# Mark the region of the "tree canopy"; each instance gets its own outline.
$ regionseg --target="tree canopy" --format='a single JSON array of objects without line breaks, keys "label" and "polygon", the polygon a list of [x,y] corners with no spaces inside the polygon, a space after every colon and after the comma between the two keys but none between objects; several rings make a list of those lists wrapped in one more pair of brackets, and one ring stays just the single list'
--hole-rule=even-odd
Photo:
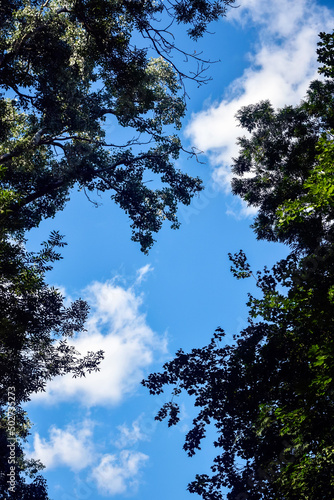
[{"label": "tree canopy", "polygon": [[[32,394],[45,390],[46,383],[56,376],[70,373],[76,378],[99,369],[99,364],[103,356],[103,351],[89,352],[82,357],[68,340],[75,334],[83,330],[88,311],[87,303],[79,299],[67,307],[64,306],[64,298],[58,290],[48,286],[45,282],[45,274],[60,257],[57,247],[63,247],[63,242],[58,233],[53,232],[39,253],[27,252],[22,241],[1,240],[0,251],[0,451],[0,497],[16,500],[43,500],[48,498],[45,479],[38,473],[42,467],[38,461],[26,459],[23,449],[23,445],[29,434],[30,422],[21,404],[30,400]],[[14,472],[12,485],[9,480],[11,467]],[[31,477],[32,481],[27,483],[27,476]]]},{"label": "tree canopy", "polygon": [[77,300],[68,307],[64,307],[62,294],[45,283],[45,272],[51,269],[51,263],[59,259],[60,255],[56,250],[57,246],[62,246],[62,240],[58,233],[54,232],[38,254],[27,252],[22,244],[6,242],[0,246],[0,306],[2,314],[0,320],[1,355],[0,366],[0,405],[5,406],[8,400],[7,387],[15,387],[15,400],[18,405],[29,400],[32,393],[44,390],[46,382],[55,376],[70,372],[75,376],[82,376],[87,371],[96,370],[102,353],[90,354],[80,359],[72,346],[68,346],[67,339],[83,330],[89,307],[85,301]]},{"label": "tree canopy", "polygon": [[261,293],[260,297],[249,295],[249,313],[248,326],[235,336],[235,345],[223,345],[224,331],[219,327],[208,346],[186,353],[180,350],[172,361],[165,364],[162,372],[152,374],[143,382],[153,394],[160,394],[168,384],[173,387],[173,399],[162,407],[157,416],[158,421],[169,417],[169,425],[177,424],[179,408],[177,398],[183,390],[194,397],[198,413],[186,438],[184,448],[190,457],[198,450],[210,424],[216,427],[217,436],[213,444],[219,452],[211,468],[212,474],[199,474],[188,486],[188,491],[197,493],[207,500],[219,500],[226,496],[230,500],[306,499],[311,500],[334,497],[333,399],[334,355],[333,326],[334,317],[333,200],[333,131],[331,102],[333,98],[333,34],[321,34],[318,54],[325,80],[311,83],[307,98],[299,105],[275,111],[268,101],[243,108],[238,115],[240,122],[250,133],[250,137],[239,139],[240,153],[233,166],[234,178],[233,189],[251,205],[258,207],[254,228],[258,238],[289,243],[292,252],[274,266],[254,275],[243,251],[230,257],[235,278],[254,278]]},{"label": "tree canopy", "polygon": [[[89,306],[80,299],[65,308],[64,299],[58,291],[47,285],[45,275],[55,261],[61,259],[62,237],[55,231],[36,254],[25,249],[25,233],[64,208],[73,188],[83,190],[90,201],[96,193],[108,192],[112,200],[127,213],[131,221],[133,240],[138,241],[144,254],[148,252],[164,220],[168,220],[173,228],[178,228],[177,211],[178,203],[189,204],[193,196],[202,189],[201,181],[176,168],[175,163],[184,149],[178,136],[186,106],[185,79],[190,78],[200,84],[206,80],[204,73],[207,64],[196,53],[188,54],[174,42],[173,26],[184,25],[190,38],[195,41],[204,34],[209,23],[222,17],[235,0],[148,1],[136,0],[11,0],[0,3],[0,372],[0,498],[47,500],[46,481],[39,475],[40,463],[25,459],[23,444],[29,433],[29,420],[22,408],[22,403],[28,401],[33,393],[44,390],[46,382],[56,376],[68,373],[78,377],[97,369],[103,353],[88,353],[82,357],[70,344],[67,338],[83,330]],[[9,487],[11,445],[15,450],[15,487]],[[15,425],[10,424],[9,392],[15,391]],[[176,63],[179,54],[195,63],[187,73],[183,62],[180,68]],[[194,150],[186,154],[195,157]],[[29,475],[33,482],[25,481]]]},{"label": "tree canopy", "polygon": [[[200,179],[192,177],[175,168],[174,163],[183,148],[173,128],[179,129],[185,110],[185,99],[180,90],[180,82],[187,77],[186,70],[176,68],[173,52],[186,54],[175,45],[171,25],[187,25],[189,36],[195,40],[205,32],[209,23],[223,15],[234,0],[173,2],[101,0],[38,1],[13,0],[0,7],[0,91],[2,95],[0,103],[0,146],[1,186],[15,195],[15,199],[2,212],[1,225],[10,231],[34,228],[44,217],[50,217],[63,208],[74,185],[88,192],[110,192],[110,197],[130,216],[134,240],[139,241],[144,253],[153,245],[153,234],[159,230],[164,219],[169,220],[174,228],[178,227],[176,213],[178,203],[189,204],[192,196],[202,188]],[[203,62],[194,52],[193,57],[196,66],[187,75],[199,83],[205,81]],[[119,127],[117,134],[106,133],[106,125]],[[153,181],[153,188],[149,188],[147,180]]]},{"label": "tree canopy", "polygon": [[[232,181],[232,190],[249,204],[259,209],[253,227],[258,238],[287,243],[295,249],[304,252],[313,251],[322,239],[332,242],[333,230],[328,221],[333,217],[329,211],[330,201],[326,202],[327,217],[319,205],[313,211],[310,206],[312,191],[318,198],[318,202],[323,203],[325,194],[319,195],[320,191],[326,192],[329,199],[331,195],[330,185],[331,181],[330,164],[331,160],[334,124],[333,104],[334,84],[330,68],[332,68],[332,35],[321,33],[318,54],[319,61],[322,65],[318,72],[325,74],[325,79],[313,81],[310,85],[305,100],[297,106],[288,106],[275,111],[269,102],[265,101],[242,108],[237,114],[240,125],[250,133],[250,137],[241,137],[238,141],[240,151],[232,166],[232,171],[235,176]],[[304,203],[303,217],[292,216],[292,207]],[[287,209],[291,212],[288,224],[282,222]],[[312,187],[316,180],[317,186]],[[322,185],[327,181],[327,186]]]}]

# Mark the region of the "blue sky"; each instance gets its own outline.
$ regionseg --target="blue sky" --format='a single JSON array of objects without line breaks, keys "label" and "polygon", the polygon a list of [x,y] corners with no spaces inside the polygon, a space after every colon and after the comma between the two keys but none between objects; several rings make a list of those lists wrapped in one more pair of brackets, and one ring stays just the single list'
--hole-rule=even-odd
[{"label": "blue sky", "polygon": [[46,393],[35,395],[27,407],[33,426],[27,452],[43,461],[51,498],[55,500],[94,499],[151,498],[187,500],[190,496],[185,487],[197,472],[208,472],[213,454],[209,437],[199,454],[190,460],[182,449],[184,434],[191,425],[192,407],[190,398],[182,400],[182,420],[176,428],[168,429],[165,423],[155,423],[154,416],[168,396],[152,397],[140,385],[141,378],[156,370],[181,347],[186,350],[207,344],[215,328],[220,325],[227,331],[227,342],[246,325],[247,315],[245,304],[248,291],[252,291],[253,283],[235,281],[230,273],[227,253],[244,249],[255,269],[272,264],[288,251],[283,246],[257,241],[250,228],[253,212],[230,194],[229,183],[231,158],[237,153],[236,138],[243,133],[236,125],[234,115],[241,106],[269,98],[276,107],[296,103],[304,96],[310,81],[316,77],[317,64],[315,54],[318,32],[333,30],[334,6],[332,1],[284,0],[240,0],[240,7],[229,12],[225,20],[215,24],[212,35],[208,35],[194,47],[181,37],[180,42],[216,62],[209,71],[212,81],[199,88],[190,82],[187,88],[190,97],[182,134],[185,145],[197,147],[204,152],[201,165],[184,157],[178,161],[180,168],[203,178],[206,189],[189,207],[180,209],[181,229],[172,232],[166,225],[157,236],[157,242],[147,257],[141,254],[138,245],[130,241],[131,234],[127,217],[105,197],[97,209],[80,193],[75,192],[64,211],[30,234],[29,245],[33,249],[54,228],[64,234],[68,245],[63,252],[64,259],[58,263],[48,277],[49,282],[60,288],[69,300],[81,297],[87,299],[91,307],[86,333],[80,335],[73,341],[80,352],[102,349],[106,352],[100,372],[79,380],[65,377],[54,380],[47,387]]}]

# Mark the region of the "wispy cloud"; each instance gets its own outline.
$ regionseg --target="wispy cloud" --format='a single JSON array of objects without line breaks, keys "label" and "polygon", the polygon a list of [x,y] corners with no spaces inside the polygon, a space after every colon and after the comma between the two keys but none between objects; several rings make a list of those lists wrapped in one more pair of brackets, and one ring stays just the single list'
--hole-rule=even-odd
[{"label": "wispy cloud", "polygon": [[98,466],[93,469],[91,475],[101,493],[109,495],[136,493],[140,480],[140,473],[142,469],[149,457],[142,453],[137,451],[123,450],[118,455],[112,454],[107,454],[102,457]]},{"label": "wispy cloud", "polygon": [[[145,315],[141,312],[142,302],[142,297],[135,292],[133,288],[124,288],[112,282],[103,283],[95,282],[84,291],[91,308],[92,312],[86,325],[86,331],[73,340],[73,345],[82,354],[91,351],[103,350],[105,354],[99,372],[90,374],[83,378],[74,378],[69,375],[55,378],[47,385],[46,392],[37,394],[33,397],[32,402],[39,402],[56,403],[60,401],[79,401],[85,406],[117,404],[127,395],[135,390],[144,374],[143,370],[153,361],[154,353],[166,351],[166,340],[154,332],[147,323]],[[149,271],[142,271],[142,275]]]},{"label": "wispy cloud", "polygon": [[140,441],[147,440],[148,438],[147,434],[142,431],[141,424],[141,417],[139,417],[133,422],[131,427],[128,427],[125,423],[117,427],[119,432],[119,436],[114,443],[115,446],[119,448],[125,448],[134,445]]},{"label": "wispy cloud", "polygon": [[[207,154],[213,167],[213,178],[216,184],[229,192],[231,176],[230,169],[231,160],[237,153],[236,138],[245,133],[236,125],[235,113],[243,106],[267,99],[271,101],[275,107],[298,103],[305,95],[310,81],[317,77],[316,47],[319,31],[331,31],[334,19],[334,12],[309,0],[244,0],[239,8],[230,12],[229,19],[242,25],[251,24],[258,29],[258,38],[253,50],[249,55],[250,65],[239,78],[232,82],[221,101],[213,104],[199,113],[192,116],[187,132],[194,145]],[[247,215],[251,213],[244,204],[239,215]]]},{"label": "wispy cloud", "polygon": [[152,266],[149,264],[147,264],[139,269],[137,272],[136,284],[139,285],[146,277],[148,273],[153,271],[154,270]]}]

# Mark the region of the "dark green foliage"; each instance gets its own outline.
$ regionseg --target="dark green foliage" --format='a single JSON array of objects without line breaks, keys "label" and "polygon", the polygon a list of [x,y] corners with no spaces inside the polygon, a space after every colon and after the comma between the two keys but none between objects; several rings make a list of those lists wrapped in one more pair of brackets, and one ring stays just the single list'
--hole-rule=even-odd
[{"label": "dark green foliage", "polygon": [[[206,31],[208,23],[219,19],[235,0],[193,0],[186,2],[115,0],[11,0],[0,3],[0,343],[0,497],[15,500],[47,500],[46,481],[38,474],[39,464],[25,461],[23,443],[29,432],[29,422],[21,407],[35,393],[44,390],[45,384],[55,376],[70,373],[78,377],[97,369],[103,353],[89,353],[81,357],[68,342],[68,337],[83,330],[88,308],[84,301],[78,300],[66,308],[60,293],[46,284],[45,274],[60,257],[57,249],[64,244],[58,234],[54,232],[37,255],[25,250],[25,232],[63,209],[74,186],[94,199],[94,193],[106,192],[130,216],[133,240],[138,241],[143,252],[148,252],[164,220],[169,220],[173,229],[179,226],[176,214],[179,202],[187,205],[202,186],[200,179],[191,177],[173,166],[183,148],[177,135],[185,110],[185,97],[180,91],[187,73],[176,69],[173,51],[193,58],[198,68],[189,72],[190,78],[203,84],[203,61],[175,46],[171,28],[173,23],[186,25],[190,38],[197,39]],[[8,443],[16,439],[15,489],[8,487]],[[8,389],[15,394],[16,427],[12,432],[8,431]],[[26,482],[28,474],[33,482]]]},{"label": "dark green foliage", "polygon": [[[198,414],[186,439],[184,448],[190,457],[199,449],[209,423],[216,427],[217,435],[214,445],[220,452],[214,460],[212,475],[199,474],[188,487],[189,491],[198,493],[206,500],[223,499],[222,490],[226,486],[230,492],[225,496],[230,500],[241,499],[320,499],[326,493],[330,499],[334,494],[334,483],[333,479],[334,453],[332,438],[334,429],[332,416],[334,412],[333,386],[334,368],[334,312],[333,293],[334,261],[333,252],[329,253],[319,248],[317,255],[299,261],[293,255],[279,262],[273,269],[258,273],[257,284],[262,292],[262,298],[249,297],[249,325],[237,336],[235,346],[223,345],[224,331],[218,329],[209,345],[201,349],[193,349],[189,354],[179,351],[173,361],[166,363],[161,373],[151,375],[144,383],[153,395],[161,393],[165,385],[175,386],[177,396],[182,390],[194,397]],[[157,416],[158,421],[169,416],[169,426],[177,423],[178,404],[167,403]],[[239,272],[249,272],[249,267],[240,265]]]},{"label": "dark green foliage", "polygon": [[[18,196],[1,217],[1,224],[9,231],[34,228],[44,217],[50,217],[63,208],[74,186],[92,192],[110,192],[110,196],[129,216],[132,222],[133,239],[140,242],[142,251],[147,252],[153,243],[153,234],[159,230],[164,220],[169,220],[173,228],[179,227],[176,215],[178,203],[189,204],[193,195],[202,189],[201,181],[177,170],[173,165],[183,148],[172,127],[179,129],[185,109],[185,100],[180,94],[179,78],[187,77],[184,72],[177,72],[171,56],[174,49],[182,53],[170,34],[170,23],[189,25],[189,36],[196,39],[204,33],[208,23],[219,18],[235,0],[170,2],[167,8],[163,2],[147,1],[81,0],[36,2],[12,0],[0,9],[0,162],[2,166],[1,188],[12,191]],[[111,128],[118,126],[124,129],[118,140],[106,134],[106,118]],[[203,80],[201,61],[194,55],[198,69],[191,73],[199,83]],[[153,178],[155,188],[149,188],[143,179],[148,171]]]},{"label": "dark green foliage", "polygon": [[[0,416],[0,498],[14,500],[49,500],[47,490],[46,481],[39,473],[43,466],[39,461],[31,460],[26,460],[23,453],[22,444],[29,433],[29,422],[24,412],[18,407],[15,412],[15,422],[17,430],[16,442],[8,433],[8,428],[9,416],[14,414],[2,410]],[[11,467],[15,467],[15,487],[10,486],[11,471]],[[13,457],[15,453],[15,466]]]},{"label": "dark green foliage", "polygon": [[[63,297],[57,290],[48,286],[45,282],[45,272],[51,269],[52,263],[61,258],[57,248],[65,245],[58,233],[53,232],[48,241],[44,243],[41,251],[36,254],[27,252],[23,241],[2,239],[0,243],[0,440],[0,498],[8,498],[12,500],[48,500],[45,481],[38,473],[40,468],[37,462],[26,460],[23,451],[23,444],[29,433],[29,421],[26,414],[22,409],[22,403],[29,401],[33,393],[45,390],[46,383],[56,376],[70,373],[75,377],[98,370],[104,352],[89,352],[82,357],[67,340],[74,334],[83,330],[88,311],[87,303],[79,299],[66,308],[63,303]],[[8,482],[11,463],[15,469],[15,487],[11,490]],[[9,451],[15,443],[15,461],[10,461]],[[27,475],[31,477],[32,481],[27,481]],[[10,416],[14,423],[9,425]]]},{"label": "dark green foliage", "polygon": [[[297,203],[309,193],[310,179],[317,182],[322,174],[318,167],[324,164],[321,155],[324,151],[324,141],[332,142],[334,125],[334,82],[330,76],[329,68],[333,57],[330,46],[325,40],[333,40],[333,35],[321,35],[320,51],[321,56],[320,60],[324,65],[321,70],[328,76],[324,81],[315,81],[311,83],[306,99],[296,107],[289,106],[275,111],[268,101],[242,108],[237,115],[241,126],[251,133],[249,138],[243,137],[239,139],[240,152],[231,169],[236,176],[232,182],[233,193],[240,195],[249,205],[258,206],[258,212],[253,227],[259,239],[266,239],[270,241],[280,241],[288,244],[298,251],[313,251],[323,239],[333,243],[333,228],[324,217],[323,211],[311,210],[301,218],[296,217],[283,227],[281,223],[286,203]],[[332,176],[327,165],[327,174]],[[252,174],[247,178],[245,174]]]},{"label": "dark green foliage", "polygon": [[44,280],[45,271],[50,269],[50,263],[61,258],[54,248],[63,245],[58,233],[54,233],[39,254],[27,253],[22,243],[2,242],[0,249],[0,308],[1,312],[0,325],[1,352],[0,365],[0,406],[7,405],[7,387],[15,386],[15,396],[17,404],[28,401],[32,393],[44,390],[46,382],[57,375],[71,373],[75,376],[82,376],[87,371],[96,370],[102,353],[90,353],[84,358],[79,358],[73,347],[69,346],[66,339],[83,330],[88,311],[86,302],[79,300],[64,308],[62,295],[55,289],[49,287]]},{"label": "dark green foliage", "polygon": [[[312,246],[314,232],[319,233],[319,221],[317,217],[308,221],[309,227],[294,227],[282,234],[277,229],[277,209],[286,200],[296,200],[303,192],[303,184],[315,164],[316,148],[321,132],[320,124],[314,122],[314,118],[308,114],[303,105],[296,108],[287,107],[275,112],[268,101],[242,108],[238,114],[240,124],[248,130],[251,134],[250,138],[239,138],[240,153],[233,166],[233,173],[239,176],[233,179],[232,186],[233,192],[239,195],[250,205],[258,207],[259,211],[254,223],[254,229],[259,239],[266,239],[270,241],[283,241],[289,244],[304,246]],[[250,173],[254,175],[246,178],[242,176]]]},{"label": "dark green foliage", "polygon": [[[322,34],[319,55],[326,81],[312,83],[306,99],[300,106],[284,108],[275,112],[268,101],[244,108],[239,113],[240,124],[250,132],[250,137],[239,139],[240,153],[234,164],[234,191],[259,209],[253,228],[259,238],[287,243],[293,248],[289,256],[254,276],[243,251],[231,257],[233,275],[238,278],[255,277],[261,297],[249,296],[249,311],[248,326],[235,337],[235,345],[222,345],[224,334],[222,329],[217,330],[208,346],[186,353],[179,351],[174,360],[165,364],[161,373],[152,374],[143,383],[154,394],[160,394],[166,385],[174,385],[174,398],[183,391],[194,397],[198,414],[193,421],[193,427],[187,435],[184,447],[190,457],[198,450],[210,424],[216,427],[217,435],[214,445],[219,451],[211,468],[212,475],[200,474],[188,486],[188,491],[197,493],[207,500],[219,500],[224,497],[230,500],[316,500],[334,497],[334,336],[334,253],[333,249],[334,191],[333,175],[334,153],[332,122],[333,80],[333,35]],[[178,404],[167,403],[157,415],[158,421],[169,416],[169,426],[177,423]],[[250,172],[254,174],[251,179],[243,175]]]}]

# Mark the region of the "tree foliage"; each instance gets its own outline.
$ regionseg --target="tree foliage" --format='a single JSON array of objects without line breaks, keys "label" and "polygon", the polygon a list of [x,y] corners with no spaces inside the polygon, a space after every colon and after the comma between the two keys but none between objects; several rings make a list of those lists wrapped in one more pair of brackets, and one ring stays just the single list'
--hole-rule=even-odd
[{"label": "tree foliage", "polygon": [[334,498],[334,450],[333,446],[334,378],[334,298],[333,209],[333,138],[332,109],[329,105],[333,97],[333,34],[322,34],[318,52],[325,80],[311,84],[307,97],[299,106],[274,111],[268,101],[244,108],[239,112],[240,123],[250,132],[250,137],[239,139],[240,153],[234,164],[234,191],[260,210],[253,226],[258,237],[288,243],[292,249],[288,257],[279,261],[271,270],[267,269],[254,275],[243,251],[230,257],[235,278],[255,277],[260,296],[249,295],[249,311],[248,326],[235,337],[235,345],[223,345],[224,333],[219,327],[208,346],[186,353],[179,351],[174,360],[165,364],[162,372],[150,375],[144,383],[152,394],[160,394],[166,385],[174,386],[172,402],[166,403],[157,416],[158,421],[169,416],[169,425],[177,424],[179,408],[175,398],[183,391],[194,397],[198,413],[186,438],[184,448],[190,457],[198,450],[210,423],[218,433],[213,445],[220,451],[211,468],[212,474],[199,474],[188,486],[189,491],[198,493],[206,500],[219,500],[225,496],[230,500],[307,499]]},{"label": "tree foliage", "polygon": [[[183,50],[175,45],[171,24],[186,24],[190,38],[195,40],[205,32],[208,23],[219,18],[235,0],[173,2],[120,0],[49,0],[45,1],[13,0],[0,7],[0,93],[0,162],[2,166],[1,187],[16,194],[16,199],[2,216],[2,225],[11,231],[34,228],[44,217],[51,217],[64,207],[73,186],[92,192],[110,192],[110,197],[130,216],[134,238],[145,253],[152,246],[154,233],[158,231],[166,218],[174,228],[178,227],[176,212],[178,203],[189,204],[192,196],[202,188],[201,181],[176,169],[174,163],[183,148],[172,127],[179,129],[185,109],[185,102],[180,90],[179,78],[186,78],[185,71],[177,71],[172,54]],[[205,80],[203,62],[194,54],[197,66],[190,76],[198,82]],[[112,132],[116,126],[125,131],[116,138]],[[152,189],[147,186],[147,173],[154,182]]]},{"label": "tree foliage", "polygon": [[[326,79],[312,82],[307,93],[306,99],[297,106],[288,106],[275,111],[269,102],[265,101],[242,108],[237,115],[240,125],[250,133],[250,137],[243,137],[238,140],[240,151],[231,168],[235,176],[232,182],[233,192],[242,197],[248,204],[259,208],[253,227],[258,238],[287,243],[298,251],[312,251],[323,238],[329,242],[333,241],[333,229],[327,222],[322,208],[314,210],[309,206],[313,182],[318,184],[317,190],[325,190],[330,198],[330,185],[320,187],[325,182],[331,183],[330,161],[331,162],[334,121],[333,107],[334,83],[329,69],[332,65],[333,54],[331,48],[333,35],[322,33],[318,50],[319,60],[322,64],[319,72],[326,74]],[[282,224],[282,217],[287,209],[291,211],[293,206],[301,205],[303,199],[304,206],[303,217],[290,217],[288,224]],[[324,196],[314,191],[320,204]],[[329,220],[332,214],[328,213]]]},{"label": "tree foliage", "polygon": [[[15,500],[48,500],[46,482],[39,473],[41,466],[38,461],[25,459],[24,450],[24,442],[29,434],[30,422],[21,404],[30,400],[32,394],[45,390],[46,383],[56,376],[70,373],[75,377],[80,377],[90,372],[99,370],[99,364],[103,356],[103,351],[89,352],[84,356],[80,355],[68,341],[74,334],[83,330],[88,311],[87,303],[79,299],[66,308],[64,304],[64,299],[58,290],[48,286],[45,282],[45,274],[60,257],[57,248],[64,245],[58,233],[53,232],[39,253],[27,252],[23,241],[2,239],[0,246],[0,445],[0,497]],[[13,470],[14,483],[9,482],[11,466]],[[32,481],[26,481],[29,475]]]},{"label": "tree foliage", "polygon": [[[194,397],[198,413],[186,438],[184,448],[190,457],[198,450],[210,424],[216,427],[217,435],[214,445],[220,452],[214,460],[212,475],[200,474],[188,487],[189,491],[199,493],[205,500],[217,500],[223,498],[224,487],[229,488],[228,499],[316,499],[334,495],[333,469],[334,461],[332,437],[333,433],[333,409],[334,344],[332,335],[334,312],[332,289],[334,265],[333,255],[318,255],[316,271],[308,266],[309,260],[299,262],[291,255],[269,270],[257,274],[257,284],[262,292],[262,298],[249,296],[249,324],[235,339],[236,345],[223,345],[224,332],[218,328],[209,346],[199,349],[193,349],[190,353],[178,352],[175,359],[165,364],[162,373],[152,374],[144,383],[153,395],[161,393],[165,385],[175,385],[174,396],[184,390]],[[178,422],[178,404],[174,401],[165,405],[156,417],[161,420],[169,415],[169,426]],[[237,272],[245,273],[245,268],[240,265],[240,255],[231,256]]]},{"label": "tree foliage", "polygon": [[[24,452],[23,445],[29,434],[30,423],[25,413],[19,405],[12,413],[1,408],[0,417],[0,488],[1,498],[12,500],[49,500],[47,489],[46,481],[40,473],[44,466],[37,460],[26,460]],[[12,421],[14,417],[16,430],[14,437],[7,430],[12,428]],[[15,478],[15,482],[10,480],[11,477]],[[15,477],[13,474],[14,469]]]},{"label": "tree foliage", "polygon": [[0,308],[2,313],[0,320],[1,355],[0,362],[0,405],[5,406],[8,400],[7,387],[15,386],[15,398],[17,404],[28,401],[32,393],[44,390],[46,382],[56,376],[71,373],[75,376],[83,376],[85,372],[97,369],[102,353],[89,353],[85,358],[79,358],[73,347],[68,345],[67,339],[83,330],[89,307],[85,301],[77,300],[66,308],[63,303],[64,299],[59,291],[47,285],[44,278],[45,272],[51,269],[51,263],[59,259],[60,255],[56,250],[57,246],[63,246],[61,238],[58,233],[54,232],[38,254],[28,253],[22,243],[8,241],[0,246]]},{"label": "tree foliage", "polygon": [[[60,257],[57,248],[64,246],[61,237],[54,231],[39,253],[28,253],[25,247],[25,233],[64,208],[73,188],[82,189],[90,200],[97,193],[108,192],[112,200],[128,214],[131,221],[132,237],[146,254],[154,242],[153,236],[167,219],[175,229],[179,226],[176,213],[179,202],[188,205],[193,196],[203,188],[200,179],[191,177],[175,167],[175,163],[184,149],[177,134],[185,112],[184,79],[190,78],[200,84],[207,80],[204,74],[206,63],[196,53],[188,54],[175,44],[172,25],[185,25],[190,38],[195,41],[204,34],[209,23],[219,19],[234,0],[153,1],[149,0],[9,0],[0,4],[0,364],[0,498],[47,500],[46,481],[38,474],[40,464],[25,460],[23,444],[29,432],[29,421],[21,406],[33,393],[44,390],[46,382],[56,376],[68,373],[78,377],[97,369],[103,352],[92,353],[82,356],[69,344],[68,338],[83,329],[88,310],[87,304],[79,299],[67,308],[60,293],[45,283],[45,274]],[[8,487],[9,449],[14,439],[16,453],[14,490]],[[15,426],[8,432],[9,415],[7,411],[9,388],[15,388]],[[176,64],[178,54],[192,60],[196,64],[188,73]],[[32,482],[25,481],[30,474]]]}]

